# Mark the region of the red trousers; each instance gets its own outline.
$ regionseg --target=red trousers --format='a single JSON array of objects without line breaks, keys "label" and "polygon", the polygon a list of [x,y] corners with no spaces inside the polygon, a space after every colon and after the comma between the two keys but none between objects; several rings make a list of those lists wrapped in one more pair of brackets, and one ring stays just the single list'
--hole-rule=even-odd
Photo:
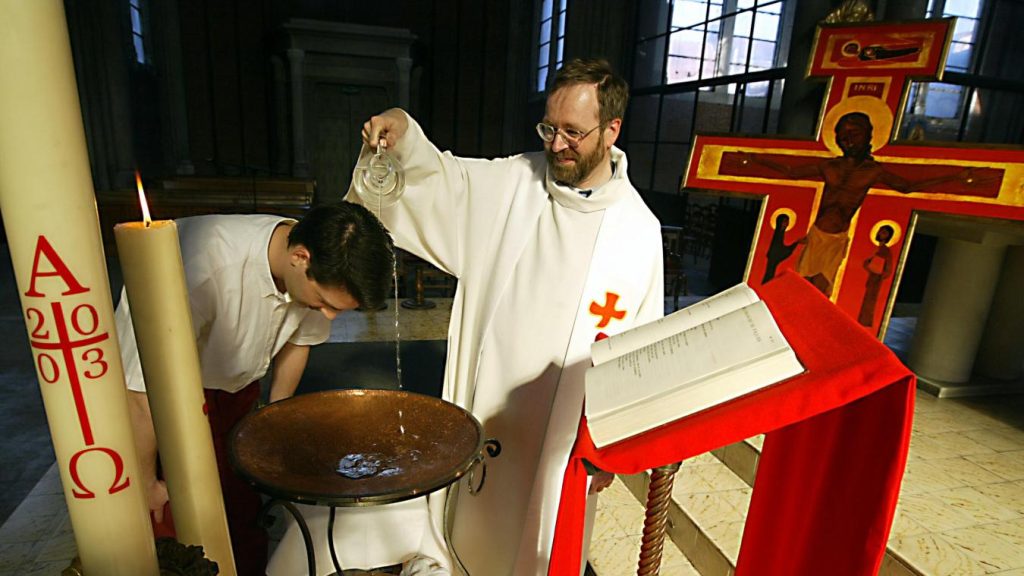
[{"label": "red trousers", "polygon": [[[264,576],[268,559],[268,537],[266,531],[256,522],[262,503],[260,494],[233,470],[229,462],[228,449],[229,434],[235,424],[255,408],[260,395],[259,381],[252,383],[237,393],[206,389],[204,392],[233,550],[238,576]],[[175,533],[169,504],[164,507],[164,522],[154,525],[155,537],[174,537]]]}]

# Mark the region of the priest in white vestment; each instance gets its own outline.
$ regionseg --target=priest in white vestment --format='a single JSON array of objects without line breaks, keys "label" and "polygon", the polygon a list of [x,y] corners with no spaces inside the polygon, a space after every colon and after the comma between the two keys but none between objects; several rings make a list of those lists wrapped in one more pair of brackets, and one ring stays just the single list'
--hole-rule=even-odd
[{"label": "priest in white vestment", "polygon": [[[389,509],[367,510],[344,520],[346,532],[335,531],[343,567],[380,566],[407,560],[416,553],[437,559],[446,570],[478,576],[546,575],[562,478],[582,412],[585,370],[591,365],[590,346],[595,340],[662,317],[664,306],[660,225],[628,180],[626,155],[615,146],[628,98],[628,87],[604,61],[576,61],[564,65],[549,92],[544,119],[536,126],[546,151],[490,160],[461,158],[437,149],[408,114],[395,108],[370,119],[364,127],[365,155],[383,140],[405,169],[406,189],[396,204],[380,208],[380,216],[399,246],[459,278],[449,328],[443,397],[471,411],[483,424],[485,437],[499,440],[503,450],[497,458],[487,458],[486,483],[478,494],[470,494],[467,478],[445,491]],[[304,573],[304,550],[293,526],[271,564],[268,574]],[[390,533],[396,543],[372,542],[365,535]],[[350,192],[348,198],[378,212],[375,203]],[[406,566],[406,574],[435,573]],[[425,514],[422,522],[410,521],[415,514]],[[611,482],[604,473],[595,485]],[[327,560],[325,544],[317,556]]]}]

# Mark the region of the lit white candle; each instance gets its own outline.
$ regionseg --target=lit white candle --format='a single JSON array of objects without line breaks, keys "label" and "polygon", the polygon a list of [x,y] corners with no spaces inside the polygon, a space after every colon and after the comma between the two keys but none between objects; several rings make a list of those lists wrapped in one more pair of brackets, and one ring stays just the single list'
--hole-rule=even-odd
[{"label": "lit white candle", "polygon": [[167,484],[177,539],[184,544],[202,546],[207,558],[217,562],[221,575],[234,576],[235,568],[210,428],[204,409],[204,394],[176,225],[172,220],[152,221],[138,174],[136,178],[144,221],[117,224],[114,232],[159,451],[163,474]]},{"label": "lit white candle", "polygon": [[86,574],[112,576],[159,576],[150,520],[140,479],[114,323],[114,316],[62,0],[0,0],[0,173],[0,203],[36,369],[78,551]]}]

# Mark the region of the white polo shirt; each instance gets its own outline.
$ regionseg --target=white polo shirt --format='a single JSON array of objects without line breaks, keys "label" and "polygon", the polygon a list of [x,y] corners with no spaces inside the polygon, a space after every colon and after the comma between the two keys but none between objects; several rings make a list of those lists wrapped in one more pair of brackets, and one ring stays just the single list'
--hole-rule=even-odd
[{"label": "white polo shirt", "polygon": [[[279,216],[255,215],[213,215],[178,219],[177,225],[204,388],[236,392],[265,375],[272,359],[287,341],[297,345],[314,345],[326,341],[330,332],[330,322],[321,312],[291,301],[288,295],[277,290],[270,272],[268,249],[272,233],[279,224],[293,221]],[[146,391],[126,295],[123,289],[115,318],[127,386],[130,390]]]}]

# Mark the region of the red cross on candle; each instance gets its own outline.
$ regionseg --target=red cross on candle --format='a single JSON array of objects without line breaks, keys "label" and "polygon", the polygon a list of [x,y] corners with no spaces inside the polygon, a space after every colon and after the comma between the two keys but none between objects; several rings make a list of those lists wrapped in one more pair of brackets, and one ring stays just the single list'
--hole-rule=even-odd
[{"label": "red cross on candle", "polygon": [[606,303],[600,306],[596,301],[592,301],[589,308],[590,313],[601,318],[596,325],[597,329],[607,327],[612,318],[622,320],[626,315],[626,311],[622,310],[616,310],[615,306],[620,296],[611,292],[606,292]]}]

